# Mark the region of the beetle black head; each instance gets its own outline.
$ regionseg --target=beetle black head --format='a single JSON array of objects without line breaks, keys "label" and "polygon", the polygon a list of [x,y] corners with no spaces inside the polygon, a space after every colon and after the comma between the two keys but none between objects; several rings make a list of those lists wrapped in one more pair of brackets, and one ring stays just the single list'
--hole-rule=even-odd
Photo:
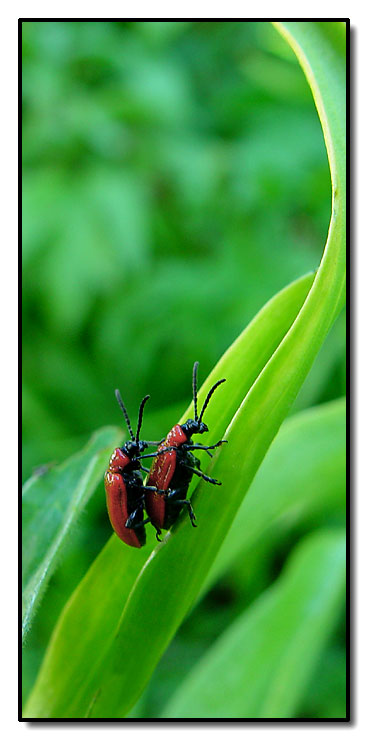
[{"label": "beetle black head", "polygon": [[208,432],[208,428],[206,424],[198,420],[192,419],[188,419],[185,423],[181,425],[182,428],[188,438],[195,434],[200,434]]},{"label": "beetle black head", "polygon": [[199,362],[195,361],[193,368],[192,385],[193,389],[194,419],[189,419],[181,426],[189,438],[193,434],[201,434],[208,431],[208,428],[206,424],[202,422],[203,415],[214,392],[219,385],[223,383],[227,379],[221,379],[214,384],[208,393],[201,410],[199,417],[198,418],[197,401],[197,379]]},{"label": "beetle black head", "polygon": [[121,448],[128,457],[131,458],[139,456],[149,445],[143,441],[129,440],[124,443],[123,448]]},{"label": "beetle black head", "polygon": [[121,397],[119,390],[117,389],[115,393],[119,405],[123,412],[131,439],[127,441],[121,449],[126,453],[129,458],[137,457],[139,455],[148,447],[148,442],[138,440],[142,423],[143,413],[144,407],[147,401],[150,397],[149,395],[145,396],[142,401],[139,408],[137,428],[136,436],[134,435],[132,429],[129,417],[126,409]]}]

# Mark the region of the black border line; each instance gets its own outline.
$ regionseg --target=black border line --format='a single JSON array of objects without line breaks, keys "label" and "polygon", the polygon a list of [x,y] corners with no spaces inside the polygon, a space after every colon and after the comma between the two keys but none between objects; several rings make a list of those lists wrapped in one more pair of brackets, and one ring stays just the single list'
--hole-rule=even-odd
[{"label": "black border line", "polygon": [[[354,645],[351,628],[352,619],[352,554],[351,527],[354,522],[354,515],[351,488],[352,477],[351,458],[353,442],[351,424],[353,401],[350,379],[350,364],[353,341],[353,311],[351,303],[351,281],[354,276],[351,243],[351,176],[353,152],[351,144],[351,121],[350,108],[352,97],[352,76],[355,48],[351,49],[351,39],[354,45],[354,35],[349,18],[176,18],[50,18],[26,17],[18,19],[18,205],[18,242],[19,258],[22,253],[22,118],[21,114],[22,94],[22,22],[56,22],[161,21],[252,22],[295,21],[342,22],[346,23],[346,62],[347,80],[346,87],[347,189],[347,218],[346,225],[347,247],[347,334],[348,339],[346,365],[347,373],[347,408],[346,431],[348,446],[346,477],[347,487],[347,532],[346,553],[347,557],[346,608],[347,647],[346,660],[346,718],[310,718],[288,719],[268,718],[220,719],[213,720],[206,718],[201,719],[179,718],[174,720],[134,718],[123,718],[119,719],[79,718],[72,719],[64,718],[22,718],[22,691],[21,687],[22,667],[22,644],[21,625],[22,621],[21,590],[21,494],[19,503],[18,584],[19,643],[18,648],[18,721],[29,723],[36,727],[65,723],[77,727],[82,723],[96,723],[100,725],[115,726],[125,723],[152,725],[174,726],[178,723],[189,723],[195,726],[225,724],[258,726],[266,724],[299,726],[308,723],[321,728],[327,724],[354,724],[355,715],[352,694],[353,684],[352,680],[353,652]],[[21,270],[19,266],[19,345],[21,341],[22,324],[21,319]],[[21,418],[21,349],[19,355],[19,415]],[[19,424],[19,450],[21,453],[21,433]]]}]

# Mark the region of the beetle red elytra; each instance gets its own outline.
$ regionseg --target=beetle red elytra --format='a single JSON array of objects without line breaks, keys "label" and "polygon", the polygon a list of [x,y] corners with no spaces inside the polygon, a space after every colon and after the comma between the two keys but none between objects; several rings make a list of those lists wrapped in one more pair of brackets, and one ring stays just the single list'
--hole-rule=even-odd
[{"label": "beetle red elytra", "polygon": [[[118,390],[114,393],[123,412],[131,439],[126,442],[121,448],[116,448],[110,458],[109,465],[104,477],[107,508],[111,524],[118,537],[128,545],[139,548],[146,543],[145,525],[149,520],[143,521],[144,501],[144,495],[145,489],[142,478],[141,470],[147,470],[141,466],[140,460],[141,454],[149,446],[156,443],[139,440],[144,408],[149,396],[145,396],[140,404],[138,416],[137,431],[134,436],[129,417]],[[150,492],[156,492],[156,486]]]},{"label": "beetle red elytra", "polygon": [[192,382],[194,409],[194,419],[189,419],[182,425],[176,424],[170,431],[165,439],[160,443],[148,477],[148,486],[145,490],[145,507],[152,524],[156,529],[156,536],[158,540],[162,529],[169,529],[178,517],[181,510],[186,507],[193,527],[195,525],[195,516],[191,503],[186,496],[191,479],[195,474],[213,485],[221,485],[221,482],[204,474],[200,469],[200,460],[191,452],[196,449],[206,451],[211,456],[210,450],[217,448],[227,440],[222,440],[212,445],[193,444],[191,438],[193,434],[202,434],[208,431],[208,427],[202,420],[206,408],[214,392],[227,379],[221,379],[214,384],[207,395],[199,415],[197,409],[197,379],[199,362],[195,362],[193,368]]}]

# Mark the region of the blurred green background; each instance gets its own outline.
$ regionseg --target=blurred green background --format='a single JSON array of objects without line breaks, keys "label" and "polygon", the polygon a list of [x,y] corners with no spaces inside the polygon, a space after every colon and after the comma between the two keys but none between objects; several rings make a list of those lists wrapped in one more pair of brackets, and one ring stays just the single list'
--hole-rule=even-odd
[{"label": "blurred green background", "polygon": [[[190,401],[192,362],[200,360],[200,381],[263,304],[290,281],[318,266],[327,232],[330,213],[330,177],[321,128],[308,84],[290,48],[268,22],[56,22],[23,22],[23,459],[25,480],[39,464],[60,461],[81,447],[96,427],[124,423],[112,391],[118,386],[134,422],[141,396],[150,392],[143,428],[145,438],[161,438]],[[214,589],[185,624],[158,672],[157,696],[147,702],[153,717],[168,683],[175,684],[170,665],[197,658],[228,621],[272,582],[300,533],[296,532],[292,541],[279,541],[261,578],[245,587],[234,573]],[[61,607],[110,533],[101,487],[88,508],[61,568],[52,579],[46,609],[41,608],[25,653],[25,691],[26,695]],[[292,412],[339,397],[345,393],[344,316],[333,327]],[[336,665],[343,669],[343,628],[341,624],[328,659],[336,682]],[[302,711],[315,717],[320,696],[313,689]]]}]

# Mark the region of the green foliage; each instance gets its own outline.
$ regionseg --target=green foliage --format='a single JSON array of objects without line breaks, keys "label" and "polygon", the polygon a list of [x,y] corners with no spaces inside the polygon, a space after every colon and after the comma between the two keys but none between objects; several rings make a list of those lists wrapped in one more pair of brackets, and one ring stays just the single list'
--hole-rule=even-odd
[{"label": "green foliage", "polygon": [[[144,436],[158,439],[181,414],[177,387],[187,388],[192,359],[201,359],[201,378],[265,299],[296,276],[314,267],[326,226],[326,191],[318,164],[324,157],[309,94],[289,49],[267,23],[127,23],[56,22],[25,24],[25,187],[27,294],[25,306],[26,322],[35,317],[32,346],[26,347],[25,408],[26,451],[35,463],[56,449],[68,452],[102,414],[106,388],[119,385],[130,409],[154,375],[152,409],[145,419]],[[333,633],[333,613],[342,604],[343,448],[342,432],[343,404],[336,402],[290,419],[272,447],[247,496],[243,499],[285,416],[297,408],[292,404],[344,302],[345,173],[343,24],[289,22],[277,25],[294,50],[308,78],[323,127],[332,176],[333,209],[326,247],[319,269],[291,283],[268,302],[224,354],[200,389],[200,402],[213,380],[227,378],[208,408],[208,444],[224,436],[229,443],[201,465],[222,480],[222,488],[213,492],[201,482],[190,489],[200,527],[194,531],[184,515],[156,548],[152,531],[143,550],[128,549],[113,535],[93,562],[84,562],[84,575],[72,594],[68,572],[49,631],[54,627],[37,677],[23,712],[26,717],[123,717],[132,709],[135,717],[186,712],[210,665],[233,666],[240,638],[246,664],[255,658],[258,672],[254,683],[244,683],[243,660],[233,667],[234,694],[220,716],[296,716],[308,703],[308,685],[324,650],[341,655]],[[50,553],[79,513],[71,498],[86,502],[104,466],[101,444],[91,480],[76,476],[74,488],[49,478],[50,494],[62,511],[51,518],[53,526],[36,538],[35,559],[29,563],[29,579],[35,578],[35,599],[42,593],[39,565],[46,563],[49,577],[56,563]],[[180,633],[173,639],[185,616],[195,632],[198,619],[210,628],[187,683],[178,669],[166,695],[150,701],[156,677],[165,676],[165,650],[180,650]],[[344,392],[341,320],[328,339],[336,373],[332,383],[321,360],[299,408],[338,397]],[[207,601],[221,576],[235,585],[235,602],[224,617],[224,638],[218,642],[211,630],[223,617],[209,616]],[[103,497],[98,495],[74,539],[74,551],[103,515]],[[53,577],[30,634],[29,656],[56,586]],[[213,712],[218,686],[211,684],[198,698],[196,713]],[[344,714],[342,704],[329,698],[317,708],[312,696],[309,711]],[[288,563],[280,579],[269,563],[275,558]],[[315,526],[322,531],[295,548],[294,544]],[[34,412],[45,424],[33,439]],[[253,688],[265,687],[266,701],[252,697]],[[286,632],[277,628],[283,622],[294,637],[288,650]],[[43,139],[42,153],[36,141],[39,122]],[[39,527],[46,530],[47,516],[42,509]],[[43,492],[33,482],[34,502]],[[40,226],[40,204],[48,210]],[[259,653],[251,658],[253,638]],[[296,680],[298,660],[304,666]]]},{"label": "green foliage", "polygon": [[205,586],[206,590],[238,560],[244,562],[250,555],[257,560],[253,567],[257,570],[262,567],[262,560],[283,537],[298,524],[325,523],[331,514],[340,522],[344,523],[346,464],[345,460],[346,432],[345,427],[346,417],[345,398],[300,413],[285,422],[269,451],[241,506],[210,571]]},{"label": "green foliage", "polygon": [[[94,563],[68,603],[58,623],[51,648],[48,652],[33,699],[41,696],[41,707],[47,705],[47,717],[51,711],[54,716],[84,716],[99,686],[101,674],[109,654],[115,651],[115,633],[119,628],[121,614],[134,583],[156,542],[152,530],[146,548],[138,551],[122,546],[120,540],[114,535]],[[278,343],[293,322],[313,280],[310,275],[297,281],[273,298],[254,319],[221,360],[221,371],[228,379],[223,387],[222,404],[214,398],[208,410],[208,419],[213,428],[211,432],[213,438],[223,430],[253,383],[263,364],[269,359]],[[208,537],[208,531],[218,518],[217,507],[212,507],[211,498],[207,498],[207,505],[212,511],[203,513],[200,542],[197,537],[188,550],[205,551],[204,543]],[[172,554],[169,558],[169,572],[162,581],[168,588],[173,576],[179,588],[179,572],[170,565]],[[144,606],[135,607],[142,616],[141,627],[146,631],[145,622],[152,608],[146,598]],[[205,387],[199,390],[198,396],[200,405],[211,381],[207,380]],[[31,701],[31,712],[45,711]],[[89,623],[89,629],[80,634],[80,623]],[[66,652],[70,655],[67,670],[64,666]],[[186,528],[186,542],[193,536]],[[244,353],[247,358],[247,367],[244,373]],[[166,629],[161,629],[161,636],[166,639]],[[167,594],[163,598],[167,608]],[[205,573],[209,568],[204,563]],[[159,591],[159,583],[154,586]],[[148,665],[144,659],[142,665]],[[177,617],[179,612],[175,606]]]},{"label": "green foliage", "polygon": [[[25,481],[34,467],[50,460],[61,461],[87,441],[91,429],[121,421],[112,389],[121,388],[126,405],[132,414],[147,391],[152,397],[144,419],[148,435],[165,435],[166,418],[173,403],[180,411],[190,398],[190,375],[194,360],[199,359],[202,379],[264,303],[291,281],[317,268],[328,227],[330,187],[327,159],[321,129],[308,86],[293,54],[269,23],[178,23],[175,30],[164,22],[159,35],[157,24],[64,22],[24,22],[23,250],[24,390],[23,427]],[[336,376],[334,398],[342,393]]]},{"label": "green foliage", "polygon": [[[277,577],[286,552],[293,551],[293,545],[304,533],[316,528],[343,527],[345,522],[345,402],[341,400],[303,412],[286,421],[270,449],[253,482],[224,541],[202,590],[202,598],[191,613],[158,666],[146,690],[134,711],[134,716],[153,717],[160,715],[174,691],[180,696],[181,686],[199,660],[206,657],[209,647],[224,631],[238,614],[249,607]],[[329,677],[324,680],[325,650],[320,660],[322,672],[315,671],[318,678],[319,692],[318,697],[312,692],[306,702],[313,706],[310,712],[297,702],[298,716],[323,716],[318,711],[327,711],[332,701],[335,712],[338,705],[340,717],[345,713],[345,693],[339,689],[344,683],[343,643],[335,634],[334,645],[327,648],[328,661],[331,666]],[[337,663],[338,667],[332,681],[331,671]],[[328,693],[325,705],[321,699],[323,692]],[[331,686],[339,687],[335,694]]]},{"label": "green foliage", "polygon": [[268,590],[228,628],[191,672],[161,715],[166,718],[287,718],[293,716],[308,679],[311,675],[322,647],[332,630],[343,605],[345,576],[345,530],[332,533],[322,531],[302,541],[293,553],[278,581]]},{"label": "green foliage", "polygon": [[72,528],[77,522],[90,497],[93,493],[106,467],[106,458],[110,450],[121,442],[121,433],[116,428],[106,428],[97,432],[81,452],[76,454],[62,465],[35,473],[23,488],[22,503],[22,526],[23,542],[22,565],[23,593],[23,613],[22,622],[23,636],[28,630],[43,593],[60,557],[60,553]]}]

